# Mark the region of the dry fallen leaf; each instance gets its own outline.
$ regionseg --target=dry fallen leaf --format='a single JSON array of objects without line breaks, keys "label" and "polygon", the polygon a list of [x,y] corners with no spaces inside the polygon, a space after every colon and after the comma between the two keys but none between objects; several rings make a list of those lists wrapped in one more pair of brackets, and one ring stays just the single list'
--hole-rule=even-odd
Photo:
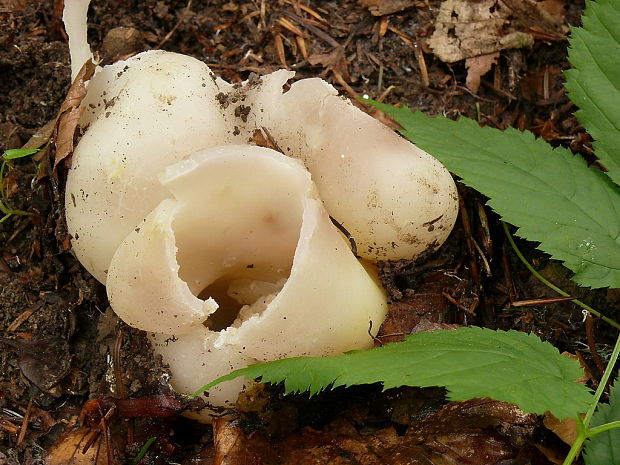
[{"label": "dry fallen leaf", "polygon": [[82,67],[69,89],[67,96],[61,106],[56,124],[55,137],[56,152],[54,158],[54,169],[56,169],[58,163],[73,153],[74,147],[74,135],[81,115],[83,111],[80,104],[86,95],[86,82],[91,78],[94,73],[96,66],[93,62],[89,60]]},{"label": "dry fallen leaf", "polygon": [[562,0],[548,0],[544,1],[530,0],[502,0],[502,3],[511,10],[511,20],[513,27],[533,34],[535,38],[541,38],[544,40],[561,40],[565,39],[565,34],[568,30],[565,24],[565,17]]},{"label": "dry fallen leaf", "polygon": [[546,65],[540,68],[530,70],[520,80],[520,86],[523,97],[529,101],[538,105],[543,105],[556,104],[565,99],[565,90],[562,83],[562,70],[559,66],[553,65]]},{"label": "dry fallen leaf", "polygon": [[493,53],[504,49],[525,47],[534,43],[531,35],[510,28],[509,18],[512,11],[498,0],[483,0],[475,2],[470,2],[466,0],[445,0],[441,5],[435,23],[435,30],[428,42],[434,53],[444,62],[455,62],[466,58]]},{"label": "dry fallen leaf", "polygon": [[107,455],[103,441],[97,441],[84,453],[82,453],[91,432],[90,428],[81,428],[71,432],[60,436],[52,447],[48,451],[45,460],[45,465],[108,465],[108,459]]},{"label": "dry fallen leaf", "polygon": [[566,13],[566,6],[564,0],[543,0],[539,2],[539,6],[547,12],[550,16],[552,18],[559,23],[563,23],[565,21]]},{"label": "dry fallen leaf", "polygon": [[[349,420],[340,419],[333,422],[322,431],[306,428],[297,433],[279,438],[268,437],[258,432],[247,435],[239,428],[227,420],[219,419],[214,422],[214,448],[203,452],[186,463],[203,463],[211,465],[235,465],[258,464],[264,465],[347,464],[384,465],[455,465],[482,465],[500,463],[518,463],[513,459],[524,457],[524,450],[531,449],[529,453],[541,454],[530,445],[533,432],[538,423],[536,415],[527,415],[511,405],[487,399],[475,399],[470,401],[451,403],[421,420],[413,423],[404,435],[399,435],[393,427],[361,433]],[[207,461],[209,456],[214,458],[212,462]]]},{"label": "dry fallen leaf", "polygon": [[570,446],[573,444],[577,436],[578,430],[577,424],[575,418],[568,418],[562,421],[559,420],[554,416],[547,412],[544,416],[543,421],[545,427],[552,431],[564,442]]},{"label": "dry fallen leaf", "polygon": [[432,270],[424,273],[420,276],[415,293],[390,304],[389,312],[378,332],[377,339],[383,343],[402,341],[406,335],[424,331],[431,331],[437,329],[455,329],[456,325],[450,325],[445,323],[454,307],[443,295],[446,290],[450,292],[456,300],[469,304],[470,300],[475,297],[472,283],[468,280],[461,279],[443,270]]},{"label": "dry fallen leaf", "polygon": [[19,366],[24,376],[41,390],[55,397],[61,397],[62,389],[58,386],[59,382],[70,372],[71,356],[67,342],[58,338],[49,337],[35,342],[22,339],[12,339],[0,338],[0,343],[13,349],[19,355]]},{"label": "dry fallen leaf", "polygon": [[496,52],[466,59],[465,63],[467,70],[466,86],[475,94],[478,92],[481,79],[486,73],[490,71],[492,66],[497,63],[499,56],[499,52]]},{"label": "dry fallen leaf", "polygon": [[213,421],[214,447],[214,452],[213,465],[232,465],[245,462],[241,461],[248,455],[245,446],[245,436],[242,430],[233,425],[227,420],[219,418]]},{"label": "dry fallen leaf", "polygon": [[464,59],[494,53],[505,49],[526,47],[532,45],[535,38],[546,40],[560,40],[565,38],[566,28],[562,0],[549,0],[542,2],[531,0],[480,0],[476,1],[460,0],[444,0],[435,21],[435,30],[428,42],[433,51],[442,61],[451,63]]},{"label": "dry fallen leaf", "polygon": [[56,120],[51,120],[42,127],[38,129],[22,147],[24,149],[37,149],[48,143],[54,131]]},{"label": "dry fallen leaf", "polygon": [[349,83],[351,79],[348,69],[344,48],[341,46],[336,46],[327,52],[312,55],[308,58],[308,62],[313,65],[321,64],[326,68],[338,73]]}]

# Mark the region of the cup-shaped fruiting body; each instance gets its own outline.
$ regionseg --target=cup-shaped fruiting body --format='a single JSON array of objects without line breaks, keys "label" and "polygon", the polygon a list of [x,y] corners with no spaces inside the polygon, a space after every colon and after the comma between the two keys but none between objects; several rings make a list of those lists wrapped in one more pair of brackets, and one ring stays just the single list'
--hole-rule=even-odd
[{"label": "cup-shaped fruiting body", "polygon": [[[289,356],[326,355],[370,347],[373,341],[368,328],[377,330],[385,315],[386,301],[384,293],[350,251],[348,243],[333,225],[320,200],[308,173],[299,162],[268,148],[245,145],[230,145],[203,150],[168,168],[161,178],[162,185],[171,192],[171,198],[161,202],[121,243],[110,264],[107,287],[111,305],[123,320],[134,327],[165,335],[156,337],[158,349],[176,377],[178,360],[187,360],[175,348],[198,344],[196,338],[204,337],[205,347],[201,353],[207,368],[194,367],[192,381],[172,379],[173,385],[183,392],[189,392],[210,379],[248,361],[267,361]],[[232,359],[221,357],[220,350],[238,354]],[[228,393],[229,401],[238,393]]]},{"label": "cup-shaped fruiting body", "polygon": [[[188,394],[217,376],[252,362],[302,355],[326,355],[370,347],[387,309],[384,293],[349,250],[349,244],[330,222],[330,214],[352,234],[361,255],[372,260],[410,258],[441,245],[457,217],[456,189],[450,175],[437,161],[338,96],[332,86],[318,79],[300,80],[285,93],[282,88],[293,73],[283,70],[233,86],[214,76],[206,65],[190,57],[161,51],[149,52],[98,69],[89,83],[80,124],[83,136],[75,150],[66,188],[66,217],[76,256],[97,279],[106,283],[112,308],[129,324],[151,332],[155,349],[171,367],[173,387]],[[87,0],[65,0],[74,76],[90,53],[85,37]],[[211,390],[211,402],[220,405],[234,400],[242,384],[234,381]],[[257,130],[263,131],[274,150],[249,145]]]}]

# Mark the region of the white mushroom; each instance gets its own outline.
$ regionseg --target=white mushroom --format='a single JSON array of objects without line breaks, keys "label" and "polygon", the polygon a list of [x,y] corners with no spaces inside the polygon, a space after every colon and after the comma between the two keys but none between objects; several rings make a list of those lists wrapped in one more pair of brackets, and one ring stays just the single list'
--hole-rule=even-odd
[{"label": "white mushroom", "polygon": [[[368,272],[330,221],[330,214],[355,237],[360,255],[371,260],[410,258],[437,247],[447,238],[457,214],[456,188],[449,174],[437,161],[338,96],[334,88],[320,79],[299,80],[285,93],[282,88],[294,73],[282,70],[232,86],[214,75],[204,63],[184,55],[152,50],[99,69],[89,83],[81,125],[83,135],[73,155],[66,188],[66,217],[75,255],[95,277],[106,284],[112,307],[126,323],[150,332],[155,349],[171,367],[173,387],[188,394],[215,377],[249,363],[301,355],[325,355],[369,347],[386,313],[386,299],[373,271]],[[65,0],[65,22],[72,49],[73,74],[91,54],[85,39],[87,0]],[[210,400],[218,406],[234,400],[242,386],[238,380],[213,389]],[[264,130],[281,152],[248,144],[256,130]]]},{"label": "white mushroom", "polygon": [[[165,362],[169,365],[172,376],[171,383],[176,391],[182,393],[193,393],[202,387],[207,381],[226,374],[236,369],[245,367],[258,361],[244,354],[236,346],[228,345],[214,349],[214,342],[219,334],[209,330],[203,326],[197,326],[187,333],[174,337],[162,334],[154,334],[150,337],[155,353],[160,354]],[[248,382],[240,378],[219,385],[208,391],[208,397],[207,401],[210,405],[218,407],[233,407],[238,395]],[[204,422],[211,422],[211,409],[205,409],[196,414],[187,415]]]},{"label": "white mushroom", "polygon": [[[161,183],[175,196],[162,202],[123,241],[113,257],[108,274],[107,287],[111,305],[119,316],[130,325],[147,331],[165,334],[156,337],[157,349],[171,366],[174,386],[184,393],[191,383],[192,389],[234,366],[250,361],[267,361],[289,356],[334,354],[373,346],[369,327],[375,335],[387,309],[385,295],[350,251],[348,243],[334,227],[316,194],[310,175],[299,162],[270,149],[246,145],[228,145],[200,151],[167,169]],[[188,359],[177,350],[194,345],[199,333],[208,341],[201,353],[207,367],[193,366],[192,381],[177,381],[176,376]],[[235,354],[234,359],[221,358],[220,350]],[[238,393],[227,393],[230,400]],[[174,341],[164,346],[162,340]]]},{"label": "white mushroom", "polygon": [[[283,153],[301,160],[312,174],[329,213],[349,231],[357,242],[360,255],[371,260],[413,258],[442,244],[456,220],[457,202],[455,185],[447,170],[433,158],[337,95],[335,88],[319,79],[307,79],[295,82],[285,94],[281,87],[295,74],[283,70],[233,86],[214,76],[207,66],[193,58],[168,52],[150,51],[102,68],[91,80],[84,104],[87,111],[81,122],[86,131],[75,152],[68,178],[66,202],[68,225],[76,255],[89,271],[102,282],[113,253],[120,242],[165,195],[156,182],[156,175],[165,167],[182,159],[195,150],[230,143],[247,143],[256,129],[265,127]],[[83,4],[83,0],[67,0],[67,8]],[[67,27],[70,38],[73,34],[69,26],[76,27],[75,17]]]}]

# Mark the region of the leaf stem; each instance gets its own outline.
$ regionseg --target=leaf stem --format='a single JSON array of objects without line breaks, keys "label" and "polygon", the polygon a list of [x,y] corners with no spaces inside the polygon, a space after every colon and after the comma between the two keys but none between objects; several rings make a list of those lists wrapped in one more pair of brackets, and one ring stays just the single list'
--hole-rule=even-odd
[{"label": "leaf stem", "polygon": [[600,381],[597,389],[595,393],[594,399],[583,420],[583,421],[577,416],[578,434],[562,465],[571,465],[581,450],[584,442],[587,438],[604,431],[614,428],[620,427],[620,421],[616,421],[590,429],[588,427],[599,401],[614,368],[620,354],[620,334],[619,334],[607,366]]},{"label": "leaf stem", "polygon": [[618,428],[620,428],[620,420],[617,420],[592,428],[587,431],[587,437],[590,437],[602,432],[613,429]]},{"label": "leaf stem", "polygon": [[617,360],[620,354],[620,334],[619,334],[607,366],[605,371],[600,381],[597,389],[595,395],[593,403],[584,418],[584,425],[587,430],[590,422],[600,398],[607,384]]},{"label": "leaf stem", "polygon": [[[502,221],[502,226],[510,244],[518,257],[527,269],[540,281],[548,287],[563,296],[567,297],[569,294],[553,284],[537,272],[520,251],[515,242],[508,228],[507,223]],[[620,323],[603,315],[599,312],[578,299],[573,299],[572,302],[586,310],[609,324],[617,329],[620,329]]]},{"label": "leaf stem", "polygon": [[578,429],[578,433],[562,465],[571,465],[574,461],[577,456],[580,452],[583,444],[586,438],[586,431],[581,418],[577,417],[576,420]]}]

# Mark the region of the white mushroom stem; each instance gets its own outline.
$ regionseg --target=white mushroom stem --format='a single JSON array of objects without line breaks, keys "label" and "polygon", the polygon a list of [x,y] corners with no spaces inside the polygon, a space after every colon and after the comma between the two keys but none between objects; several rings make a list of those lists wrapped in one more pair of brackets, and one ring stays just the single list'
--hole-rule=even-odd
[{"label": "white mushroom stem", "polygon": [[94,59],[87,40],[87,13],[90,0],[65,0],[65,7],[63,11],[63,20],[68,37],[71,63],[71,79],[74,80],[80,69],[88,60]]}]

